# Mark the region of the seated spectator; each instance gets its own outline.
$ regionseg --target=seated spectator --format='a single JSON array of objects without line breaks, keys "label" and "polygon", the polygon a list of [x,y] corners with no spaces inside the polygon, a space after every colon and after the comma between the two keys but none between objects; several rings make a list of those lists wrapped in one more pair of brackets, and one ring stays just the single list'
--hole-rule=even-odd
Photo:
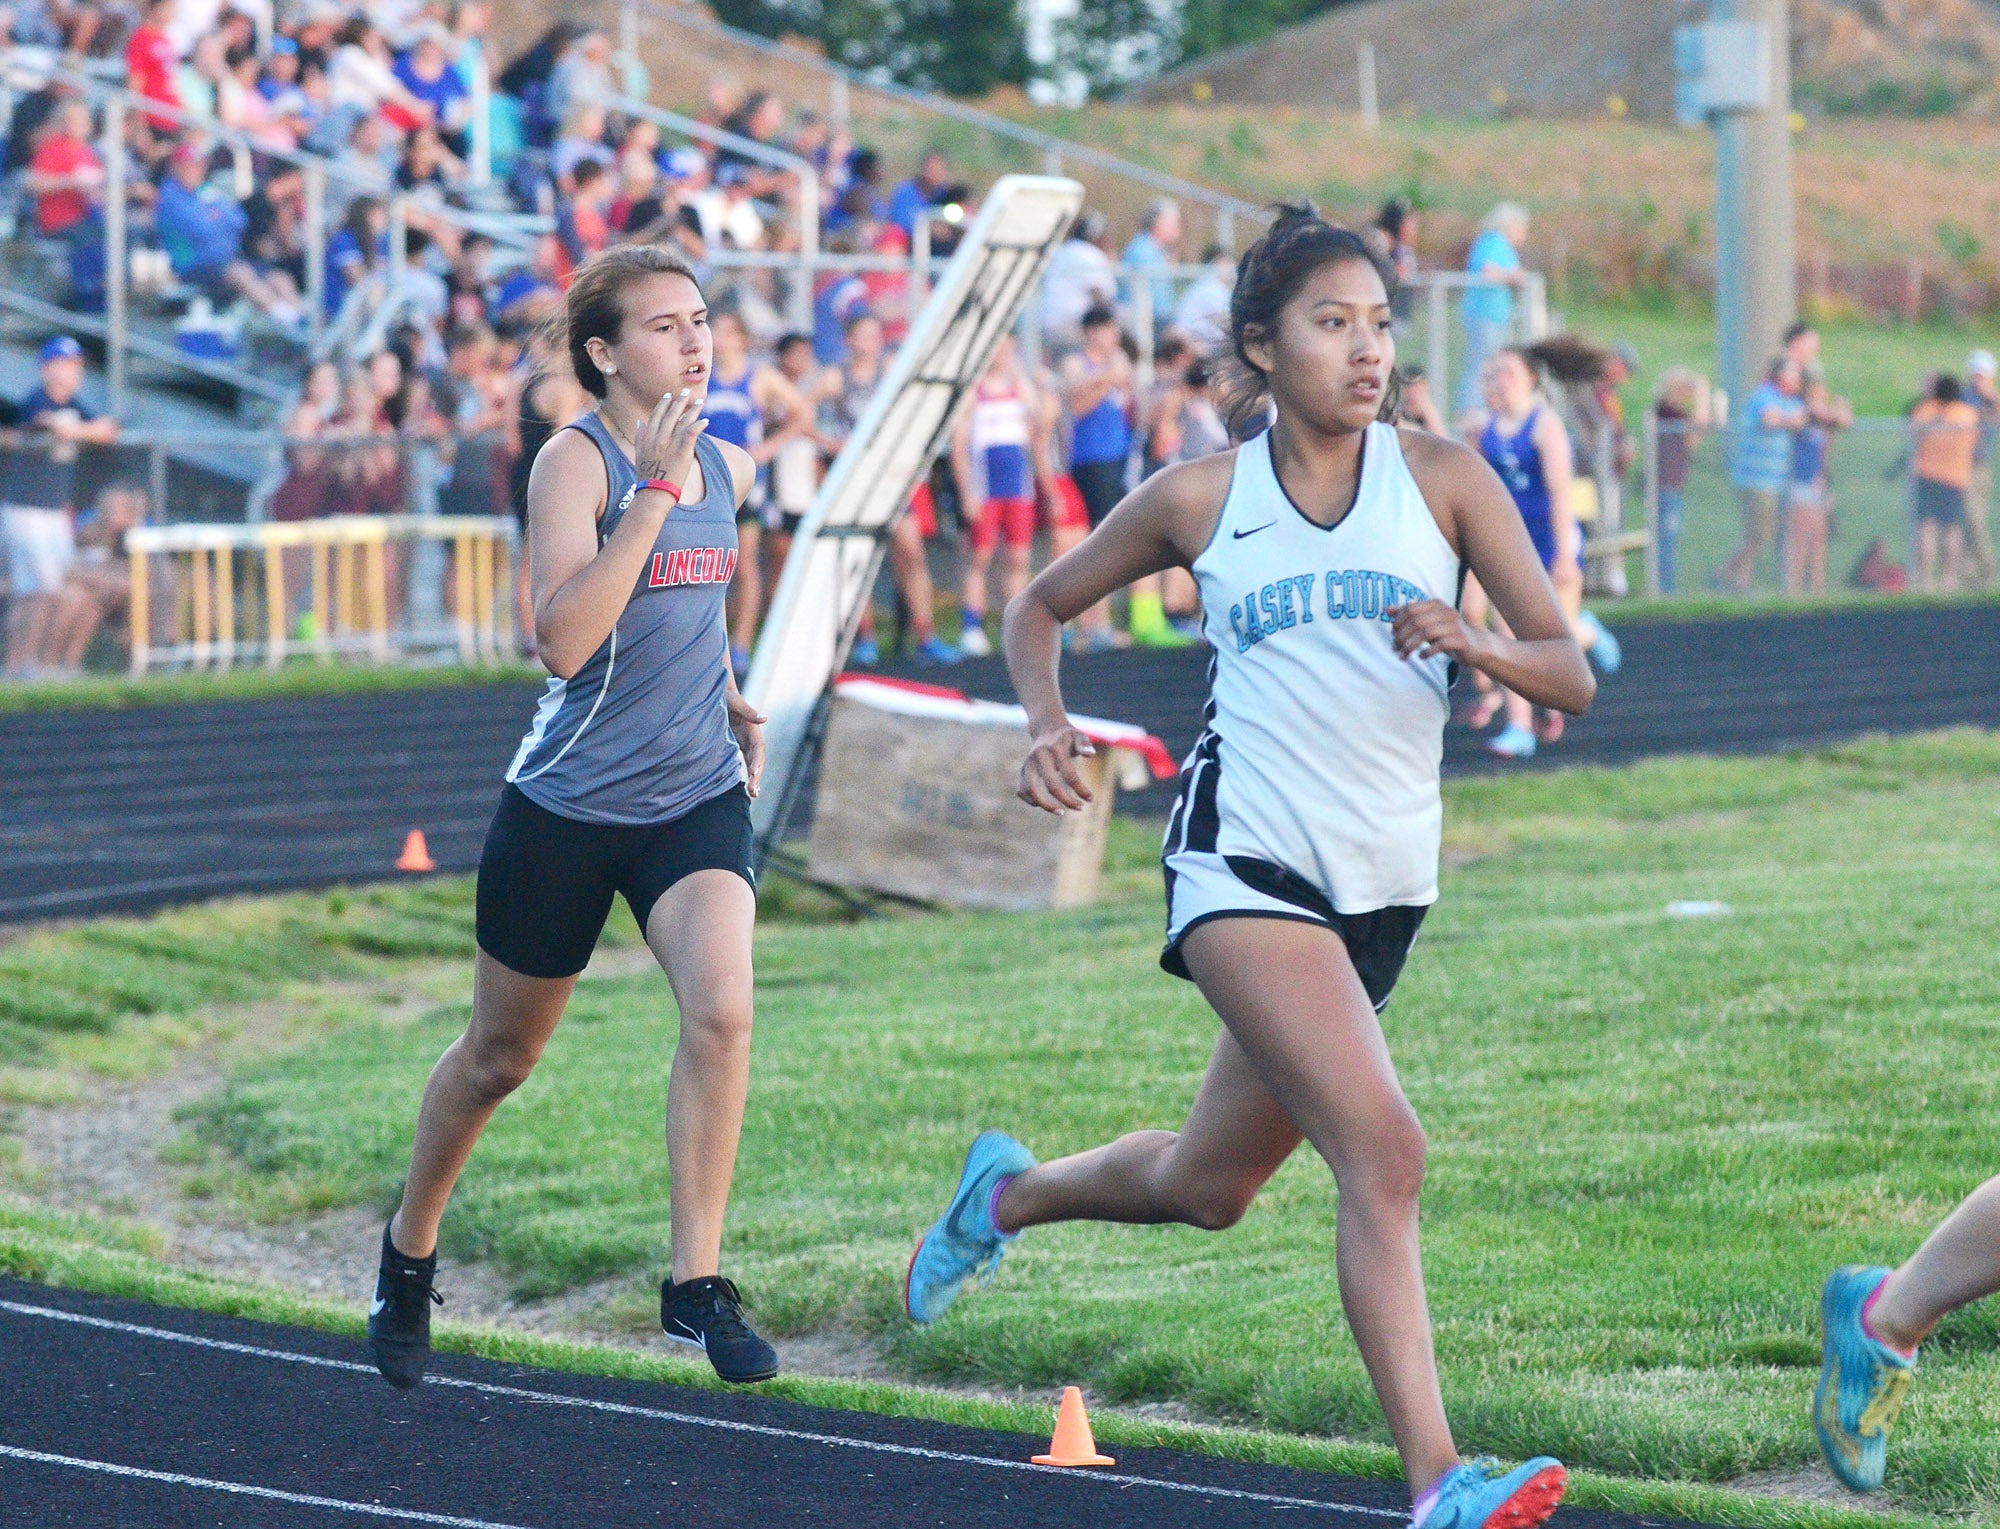
[{"label": "seated spectator", "polygon": [[492,311],[495,322],[514,326],[537,324],[561,306],[567,276],[572,268],[563,241],[556,234],[546,234],[536,240],[529,264],[511,273],[502,281],[494,298]]},{"label": "seated spectator", "polygon": [[[785,109],[782,101],[773,91],[758,91],[751,95],[740,108],[722,124],[725,130],[756,143],[776,149],[785,124]],[[734,167],[751,196],[761,199],[777,198],[792,178],[789,173],[732,146],[723,145],[716,152],[716,168],[719,175],[726,167]]]},{"label": "seated spectator", "polygon": [[359,190],[386,197],[393,185],[400,158],[397,145],[381,117],[372,114],[353,119],[344,144],[334,156],[334,166],[340,178],[344,195]]},{"label": "seated spectator", "polygon": [[260,275],[282,273],[296,291],[304,292],[307,282],[304,228],[306,208],[304,168],[295,163],[282,161],[271,165],[243,205],[246,223],[242,246],[245,256]]},{"label": "seated spectator", "polygon": [[349,204],[339,227],[328,242],[325,260],[325,286],[328,318],[338,316],[350,293],[384,271],[387,263],[387,211],[382,201],[372,197],[358,197]]},{"label": "seated spectator", "polygon": [[340,30],[329,70],[331,100],[336,110],[355,118],[381,113],[399,133],[430,123],[432,114],[429,103],[416,97],[396,75],[393,56],[384,37],[365,17],[354,17]]},{"label": "seated spectator", "polygon": [[433,204],[442,204],[449,189],[463,181],[467,168],[449,149],[442,135],[433,126],[414,130],[407,139],[395,177],[396,184],[405,191],[425,193],[425,199]]},{"label": "seated spectator", "polygon": [[558,224],[572,263],[578,265],[607,246],[613,237],[609,209],[616,190],[606,166],[598,160],[584,160],[576,168],[573,193],[560,206]]},{"label": "seated spectator", "polygon": [[76,556],[55,599],[41,670],[44,677],[69,677],[81,674],[85,652],[100,629],[130,603],[131,574],[125,546],[126,532],[148,520],[149,496],[144,488],[131,484],[114,484],[103,489],[93,510],[79,517],[75,530]]},{"label": "seated spectator", "polygon": [[9,455],[4,483],[0,483],[0,538],[4,543],[11,596],[7,617],[6,672],[18,678],[32,677],[47,659],[60,594],[76,555],[72,518],[79,446],[111,444],[118,437],[118,423],[99,414],[82,396],[85,369],[81,344],[65,334],[46,341],[39,353],[40,381],[13,413],[25,434],[20,446]]},{"label": "seated spectator", "polygon": [[198,116],[212,118],[218,115],[221,83],[228,75],[227,61],[228,45],[219,32],[209,32],[196,38],[183,58],[177,78],[177,89],[186,111]]},{"label": "seated spectator", "polygon": [[[179,53],[167,30],[178,0],[146,0],[138,26],[133,29],[126,46],[127,89],[177,111],[183,105],[177,83]],[[171,135],[179,131],[179,120],[163,113],[146,119],[153,133]]]},{"label": "seated spectator", "polygon": [[[403,491],[400,460],[391,427],[383,405],[383,396],[368,368],[350,377],[344,390],[342,411],[333,425],[323,433],[327,440],[340,443],[330,458],[333,484],[331,503],[344,514],[394,513],[402,507]],[[401,370],[398,364],[394,373],[396,388],[400,388]],[[388,377],[386,366],[374,374]]]},{"label": "seated spectator", "polygon": [[492,276],[490,266],[494,243],[491,236],[472,231],[465,236],[445,278],[449,296],[451,323],[455,325],[482,325],[490,321],[493,315],[498,284]]},{"label": "seated spectator", "polygon": [[888,219],[902,230],[907,239],[914,240],[917,223],[927,210],[941,201],[950,185],[949,167],[942,151],[933,148],[924,155],[917,174],[897,185],[890,198]]},{"label": "seated spectator", "polygon": [[330,360],[318,362],[308,371],[302,395],[285,422],[284,433],[287,444],[286,475],[267,507],[268,518],[278,521],[308,520],[332,511],[329,499],[333,478],[326,451],[299,444],[323,435],[335,422],[342,405],[342,384],[338,366]]},{"label": "seated spectator", "polygon": [[573,190],[576,167],[587,160],[609,167],[615,162],[615,153],[605,141],[607,117],[602,105],[590,104],[579,108],[567,118],[551,150],[550,168],[559,193],[568,196]]},{"label": "seated spectator", "polygon": [[35,230],[45,237],[90,237],[101,203],[106,178],[104,168],[91,143],[91,111],[84,101],[71,99],[56,108],[35,145],[24,182],[26,190],[35,197]]},{"label": "seated spectator", "polygon": [[429,107],[430,125],[443,135],[453,154],[466,155],[470,146],[467,130],[471,113],[470,91],[449,57],[450,33],[434,23],[419,32],[416,42],[396,61],[393,72],[406,91]]},{"label": "seated spectator", "polygon": [[699,218],[704,241],[713,246],[723,246],[737,250],[756,250],[763,246],[765,235],[765,224],[754,203],[748,179],[740,164],[717,169],[715,184],[688,199]]},{"label": "seated spectator", "polygon": [[575,36],[563,51],[548,80],[545,108],[550,120],[564,123],[579,109],[586,106],[602,106],[619,93],[610,65],[611,39],[602,29],[593,27]]},{"label": "seated spectator", "polygon": [[280,272],[260,276],[241,255],[248,216],[236,202],[206,192],[206,166],[200,150],[184,145],[174,156],[168,178],[161,187],[154,211],[154,227],[177,276],[219,304],[241,295],[288,330],[302,331],[305,319],[295,286]]},{"label": "seated spectator", "polygon": [[648,212],[647,223],[656,221],[665,210],[658,193],[661,177],[658,164],[651,154],[624,152],[619,158],[617,183],[607,214],[611,227],[622,235],[636,227],[632,216],[634,209],[643,208]]},{"label": "seated spectator", "polygon": [[262,64],[254,49],[246,48],[233,51],[227,56],[227,72],[217,87],[217,117],[224,125],[248,136],[256,147],[267,152],[289,152],[296,149],[299,141],[291,119],[280,117],[260,88]]}]

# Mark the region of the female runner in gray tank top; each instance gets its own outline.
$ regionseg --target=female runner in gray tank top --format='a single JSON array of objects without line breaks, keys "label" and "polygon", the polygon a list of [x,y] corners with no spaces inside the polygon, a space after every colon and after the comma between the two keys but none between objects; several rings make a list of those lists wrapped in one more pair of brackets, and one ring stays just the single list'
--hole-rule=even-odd
[{"label": "female runner in gray tank top", "polygon": [[626,245],[609,249],[580,270],[566,297],[563,354],[597,406],[551,437],[536,457],[527,492],[533,611],[542,660],[554,676],[511,766],[480,864],[472,1021],[435,1066],[425,1090],[401,1205],[386,1228],[368,1336],[380,1371],[395,1386],[417,1385],[427,1363],[438,1228],[454,1184],[492,1112],[533,1070],[595,945],[615,894],[623,894],[672,987],[681,1020],[666,1105],[672,1269],[661,1290],[665,1334],[704,1351],[723,1379],[752,1382],[776,1374],[776,1353],[744,1323],[737,1288],[719,1273],[721,1235],[747,1094],[755,898],[749,807],[763,764],[762,720],[736,691],[729,664],[723,601],[738,557],[735,517],[756,475],[746,451],[704,438],[701,414],[712,357],[706,305],[689,265],[663,247]]}]

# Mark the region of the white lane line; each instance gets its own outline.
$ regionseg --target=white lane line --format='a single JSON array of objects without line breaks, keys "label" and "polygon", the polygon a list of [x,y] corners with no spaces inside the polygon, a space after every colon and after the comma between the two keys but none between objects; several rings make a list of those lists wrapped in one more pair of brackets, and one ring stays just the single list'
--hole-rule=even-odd
[{"label": "white lane line", "polygon": [[[1084,1473],[1020,1461],[869,1440],[484,1383],[435,1374],[425,1377],[425,1384],[546,1405],[565,1406],[708,1429],[800,1441],[891,1455],[1075,1479],[1079,1478],[1126,1486],[1143,1486],[1190,1495],[1406,1521],[1407,1512],[1093,1470]],[[254,1357],[375,1376],[374,1366],[265,1348],[54,1309],[0,1300],[0,1310]]]},{"label": "white lane line", "polygon": [[83,1470],[94,1473],[221,1492],[374,1517],[468,1529],[520,1529],[515,1526],[485,1520],[402,1509],[167,1472],[155,1471],[31,1450],[0,1444],[0,1457]]}]

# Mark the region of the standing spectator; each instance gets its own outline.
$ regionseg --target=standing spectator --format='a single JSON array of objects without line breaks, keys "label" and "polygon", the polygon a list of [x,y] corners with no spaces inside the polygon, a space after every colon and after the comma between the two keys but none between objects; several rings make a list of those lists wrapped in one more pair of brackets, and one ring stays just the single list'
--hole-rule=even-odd
[{"label": "standing spectator", "polygon": [[1212,243],[1204,249],[1200,263],[1207,269],[1182,292],[1172,315],[1173,326],[1187,336],[1199,356],[1212,361],[1218,358],[1228,326],[1228,319],[1235,278],[1234,256],[1220,243]]},{"label": "standing spectator", "polygon": [[[785,124],[785,104],[773,91],[757,91],[723,122],[724,130],[767,147],[776,148]],[[776,197],[791,178],[790,174],[729,145],[723,145],[716,153],[717,172],[733,166],[753,197],[767,199]]]},{"label": "standing spectator", "polygon": [[1684,521],[1685,493],[1696,445],[1713,423],[1710,387],[1706,378],[1688,367],[1675,365],[1662,374],[1654,400],[1656,516],[1655,549],[1661,593],[1672,594],[1678,587],[1678,543]]},{"label": "standing spectator", "polygon": [[[856,314],[868,310],[869,287],[859,272],[833,270],[818,275],[814,306],[813,348],[816,360],[824,367],[840,362],[845,352],[845,334],[848,323]],[[866,228],[865,223],[838,230],[827,242],[830,253],[853,254],[866,247],[856,241],[856,228]]]},{"label": "standing spectator", "polygon": [[[333,478],[325,450],[299,444],[321,436],[333,425],[341,408],[341,378],[337,364],[323,359],[309,369],[300,399],[288,416],[283,430],[286,443],[286,475],[268,504],[268,517],[275,521],[296,521],[316,518],[333,510],[328,497]],[[286,557],[287,576],[304,568],[303,558]],[[296,587],[290,603],[296,604]]]},{"label": "standing spectator", "polygon": [[933,206],[942,200],[950,184],[949,166],[941,150],[933,148],[924,153],[916,175],[901,182],[894,189],[890,198],[888,220],[901,228],[906,238],[913,241],[917,224]]},{"label": "standing spectator", "polygon": [[950,442],[950,456],[961,509],[969,530],[971,553],[965,571],[961,651],[971,657],[987,657],[994,651],[985,627],[989,596],[988,578],[995,552],[1004,546],[1000,595],[1003,606],[1028,586],[1032,545],[1037,526],[1036,464],[1044,455],[1039,437],[1044,418],[1036,391],[1018,360],[1012,331],[1003,335],[986,372],[975,385],[971,404],[961,413]]},{"label": "standing spectator", "polygon": [[1043,284],[1043,318],[1045,345],[1052,355],[1075,349],[1082,340],[1081,324],[1085,314],[1095,308],[1112,308],[1118,292],[1114,266],[1105,248],[1109,225],[1101,213],[1086,208],[1050,260]]},{"label": "standing spectator", "polygon": [[558,205],[558,227],[574,265],[579,265],[611,243],[612,229],[609,211],[616,189],[606,164],[589,158],[578,165],[573,179],[574,191]]},{"label": "standing spectator", "polygon": [[1519,250],[1527,237],[1531,220],[1521,204],[1502,201],[1489,212],[1467,255],[1466,271],[1475,281],[1465,289],[1459,308],[1465,341],[1457,411],[1462,414],[1476,410],[1482,401],[1482,377],[1486,361],[1507,343],[1514,314],[1515,290],[1525,280]]},{"label": "standing spectator", "polygon": [[766,538],[767,582],[774,584],[788,557],[791,543],[814,499],[820,484],[824,450],[832,440],[818,429],[818,403],[823,384],[817,374],[811,337],[801,333],[785,333],[776,343],[773,354],[778,369],[804,404],[797,418],[766,418],[765,433],[781,441],[771,461],[769,502],[764,520]]},{"label": "standing spectator", "polygon": [[1971,483],[1981,420],[1977,409],[1963,399],[1960,381],[1949,373],[1937,377],[1928,396],[1909,415],[1912,440],[1911,469],[1914,482],[1916,585],[1920,592],[1954,592],[1960,587],[1965,536],[1967,491]]},{"label": "standing spectator", "polygon": [[1397,404],[1397,417],[1399,422],[1438,436],[1450,436],[1449,426],[1433,394],[1428,376],[1421,366],[1399,367],[1401,379]]},{"label": "standing spectator", "polygon": [[1807,421],[1794,436],[1791,478],[1786,492],[1782,579],[1786,595],[1826,593],[1825,571],[1832,507],[1829,466],[1830,444],[1835,431],[1852,425],[1853,414],[1845,399],[1831,396],[1822,380],[1806,384]]},{"label": "standing spectator", "polygon": [[584,161],[593,161],[609,166],[615,162],[616,153],[606,142],[607,116],[602,104],[584,103],[564,119],[562,129],[551,148],[550,167],[559,194],[567,194],[572,188],[576,169]]},{"label": "standing spectator", "polygon": [[[1128,459],[1133,449],[1134,372],[1123,346],[1115,311],[1100,304],[1081,315],[1081,346],[1061,361],[1059,371],[1066,414],[1071,424],[1070,473],[1082,495],[1091,528],[1097,528],[1125,494]],[[1167,629],[1156,580],[1149,600],[1134,589],[1130,620],[1136,640],[1143,631],[1149,639]],[[1078,630],[1092,651],[1113,646],[1108,607],[1102,603],[1078,618]]]},{"label": "standing spectator", "polygon": [[88,104],[78,98],[58,104],[33,150],[24,184],[27,191],[35,196],[35,230],[44,237],[88,237],[101,201],[107,173],[90,142],[91,116]]},{"label": "standing spectator", "polygon": [[46,341],[39,353],[40,382],[18,406],[18,423],[28,434],[9,459],[4,488],[0,488],[0,535],[4,540],[12,596],[7,619],[6,672],[17,678],[31,677],[48,659],[60,594],[75,556],[73,513],[79,447],[116,441],[118,423],[102,416],[81,397],[85,371],[81,345],[65,334]]},{"label": "standing spectator", "polygon": [[1992,352],[1982,349],[1974,351],[1967,362],[1968,401],[1979,411],[1980,423],[1972,475],[1967,493],[1966,526],[1967,582],[1974,587],[1984,587],[1993,583],[1996,572],[1995,554],[1989,527],[1994,475],[1993,455],[1996,437],[2000,437],[2000,385],[1995,382],[2000,366]]},{"label": "standing spectator", "polygon": [[1408,326],[1412,316],[1415,292],[1411,284],[1419,274],[1419,261],[1416,246],[1418,234],[1418,214],[1410,204],[1401,198],[1390,198],[1383,205],[1364,235],[1377,256],[1394,271],[1398,288],[1392,300],[1392,310],[1399,332]]},{"label": "standing spectator", "polygon": [[1758,558],[1776,537],[1780,502],[1790,478],[1794,433],[1806,423],[1808,413],[1802,400],[1803,374],[1798,360],[1782,354],[1772,365],[1764,381],[1751,393],[1742,413],[1732,474],[1743,521],[1743,539],[1727,563],[1713,578],[1719,587],[1742,596],[1750,591]]},{"label": "standing spectator", "polygon": [[[1176,265],[1183,226],[1181,210],[1173,199],[1162,197],[1149,202],[1143,211],[1139,230],[1126,244],[1121,255],[1122,265],[1142,271]],[[1169,276],[1157,275],[1135,279],[1127,277],[1119,296],[1137,323],[1137,289],[1142,280],[1150,307],[1150,324],[1155,334],[1169,325],[1174,313],[1174,284]]]}]

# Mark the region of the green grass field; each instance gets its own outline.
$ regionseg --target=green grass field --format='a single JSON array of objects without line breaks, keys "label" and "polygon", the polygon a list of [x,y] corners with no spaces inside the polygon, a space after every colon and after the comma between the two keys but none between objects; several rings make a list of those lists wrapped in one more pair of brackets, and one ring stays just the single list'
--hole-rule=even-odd
[{"label": "green grass field", "polygon": [[[1520,1456],[1542,1448],[1602,1472],[1704,1483],[1808,1463],[1817,1283],[1838,1261],[1896,1259],[1996,1164],[2000,921],[2000,737],[1962,732],[1768,760],[1687,761],[1453,784],[1448,792],[1446,884],[1386,1023],[1407,1087],[1432,1136],[1424,1240],[1447,1397],[1467,1447]],[[1110,898],[1090,910],[1031,917],[929,916],[844,924],[778,905],[760,933],[756,1068],[726,1258],[764,1321],[785,1335],[838,1325],[876,1336],[910,1378],[1039,1387],[1080,1380],[1115,1400],[1178,1400],[1216,1421],[1377,1445],[1384,1436],[1333,1289],[1331,1177],[1302,1154],[1230,1233],[1076,1226],[1037,1231],[1016,1249],[999,1282],[921,1333],[895,1318],[897,1287],[914,1232],[935,1213],[972,1131],[1004,1124],[1046,1156],[1180,1118],[1215,1030],[1198,996],[1154,968],[1160,899],[1144,831],[1120,826]],[[529,1293],[610,1277],[636,1331],[663,1253],[665,1171],[655,1144],[674,1019],[663,982],[650,976],[587,984],[535,1079],[494,1121],[445,1224],[447,1257],[492,1257]],[[359,964],[462,954],[469,906],[463,882],[243,904],[45,934],[0,950],[12,1000],[3,1083],[24,1098],[63,1061],[143,1067],[176,1009],[290,981],[307,989]],[[412,1024],[359,1011],[239,1070],[191,1125],[215,1181],[265,1216],[393,1199],[420,1080],[465,1013],[450,1001]],[[1892,1455],[1889,1502],[1910,1510],[2000,1516],[2000,1308],[1954,1317],[1932,1342]],[[1726,900],[1730,917],[1670,919],[1667,902]]]}]

